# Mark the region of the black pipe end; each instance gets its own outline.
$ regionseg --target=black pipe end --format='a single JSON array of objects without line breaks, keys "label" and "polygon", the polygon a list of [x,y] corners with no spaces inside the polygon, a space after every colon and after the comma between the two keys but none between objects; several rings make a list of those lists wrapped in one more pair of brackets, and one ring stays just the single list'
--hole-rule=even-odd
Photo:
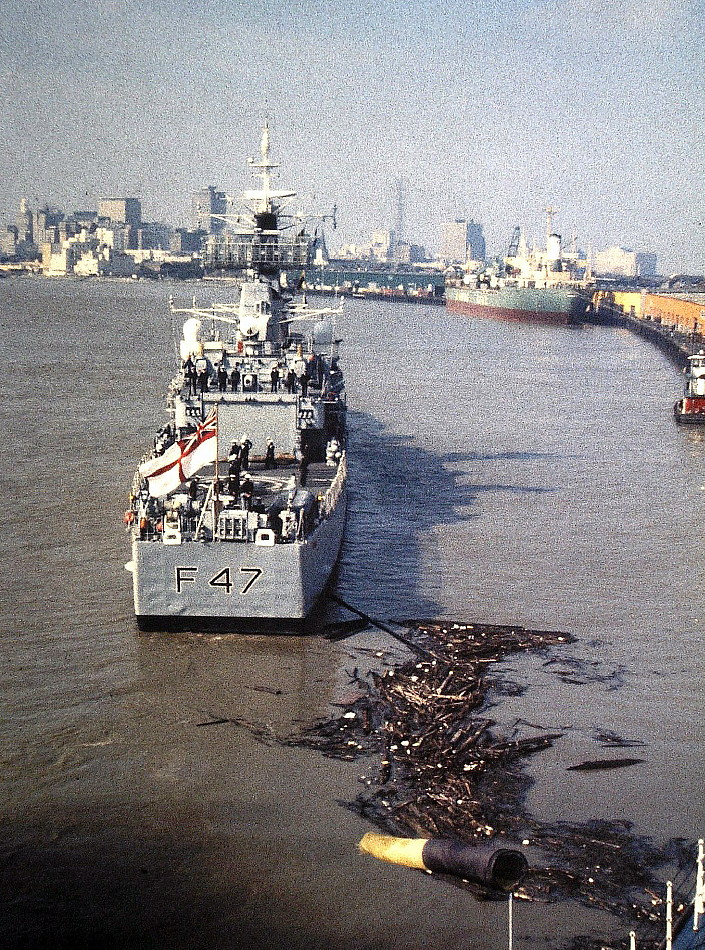
[{"label": "black pipe end", "polygon": [[507,892],[513,890],[524,878],[528,870],[528,862],[522,851],[506,848],[498,848],[488,844],[473,845],[446,839],[430,839],[423,848],[422,857],[423,863],[430,871],[448,874],[479,883],[490,889]]}]

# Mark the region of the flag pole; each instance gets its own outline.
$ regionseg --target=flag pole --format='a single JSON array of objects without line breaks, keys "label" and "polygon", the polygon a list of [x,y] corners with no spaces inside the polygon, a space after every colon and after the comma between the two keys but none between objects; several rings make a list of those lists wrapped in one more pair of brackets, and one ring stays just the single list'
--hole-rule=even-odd
[{"label": "flag pole", "polygon": [[219,487],[219,464],[218,460],[219,450],[218,427],[219,421],[219,410],[217,402],[214,407],[215,411],[215,457],[213,491],[213,539],[216,541],[220,510]]},{"label": "flag pole", "polygon": [[215,467],[214,471],[215,483],[215,493],[216,503],[218,500],[219,466],[219,437],[218,433],[219,425],[219,408],[216,402],[215,407],[216,418],[215,416]]}]

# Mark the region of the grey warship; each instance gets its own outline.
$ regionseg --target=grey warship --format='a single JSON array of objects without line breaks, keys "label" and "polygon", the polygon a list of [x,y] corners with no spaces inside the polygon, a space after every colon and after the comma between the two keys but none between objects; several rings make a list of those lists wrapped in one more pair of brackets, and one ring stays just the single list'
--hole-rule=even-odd
[{"label": "grey warship", "polygon": [[208,628],[304,621],[323,591],[338,558],[346,517],[346,399],[335,329],[335,308],[314,308],[288,290],[285,267],[305,267],[312,243],[300,219],[284,212],[294,193],[273,188],[275,164],[270,159],[269,128],[264,126],[260,159],[249,163],[261,186],[243,194],[247,209],[219,249],[241,273],[238,299],[229,304],[170,309],[185,317],[176,373],[166,395],[170,422],[156,433],[153,450],[143,458],[135,474],[125,520],[131,539],[131,560],[125,567],[132,572],[135,616],[140,629]]}]

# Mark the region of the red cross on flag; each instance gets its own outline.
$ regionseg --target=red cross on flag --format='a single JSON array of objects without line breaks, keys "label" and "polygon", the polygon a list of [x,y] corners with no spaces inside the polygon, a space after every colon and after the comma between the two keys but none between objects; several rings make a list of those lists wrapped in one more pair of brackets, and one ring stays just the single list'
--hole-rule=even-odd
[{"label": "red cross on flag", "polygon": [[162,455],[142,463],[139,467],[140,474],[148,479],[150,496],[161,497],[173,491],[207,464],[214,462],[216,457],[217,437],[217,415],[215,407],[194,432],[186,438],[174,442]]}]

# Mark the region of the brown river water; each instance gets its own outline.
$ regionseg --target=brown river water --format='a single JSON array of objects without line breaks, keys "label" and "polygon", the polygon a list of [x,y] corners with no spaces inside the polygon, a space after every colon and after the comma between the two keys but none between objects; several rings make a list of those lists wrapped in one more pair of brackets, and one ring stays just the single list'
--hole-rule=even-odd
[{"label": "brown river water", "polygon": [[[163,395],[174,368],[173,330],[166,298],[228,299],[226,288],[214,285],[9,279],[0,282],[0,317],[5,359],[0,381],[3,427],[0,628],[2,646],[0,948],[271,948],[354,950],[500,948],[507,945],[507,905],[483,902],[426,875],[377,863],[356,850],[369,825],[344,805],[356,797],[365,764],[333,761],[307,750],[259,740],[242,724],[202,725],[216,718],[245,720],[266,736],[292,733],[350,696],[349,672],[375,665],[374,650],[400,656],[395,642],[371,630],[334,644],[319,636],[140,634],[134,625],[123,514],[134,467],[164,420]],[[579,639],[556,655],[589,675],[558,679],[540,656],[507,661],[501,671],[528,688],[491,712],[508,723],[519,717],[565,732],[553,748],[531,759],[530,810],[545,820],[625,819],[658,842],[674,837],[695,839],[705,831],[703,783],[703,636],[705,608],[702,559],[705,433],[676,427],[670,410],[681,389],[681,374],[650,344],[618,329],[538,327],[469,321],[434,307],[350,301],[339,320],[350,409],[350,516],[334,591],[378,619],[443,617],[568,631]],[[515,906],[515,945],[561,947],[575,934],[620,934],[624,926],[600,912],[560,904]],[[609,773],[567,771],[568,766],[606,754],[595,741],[598,729],[640,742],[641,765]]]}]

